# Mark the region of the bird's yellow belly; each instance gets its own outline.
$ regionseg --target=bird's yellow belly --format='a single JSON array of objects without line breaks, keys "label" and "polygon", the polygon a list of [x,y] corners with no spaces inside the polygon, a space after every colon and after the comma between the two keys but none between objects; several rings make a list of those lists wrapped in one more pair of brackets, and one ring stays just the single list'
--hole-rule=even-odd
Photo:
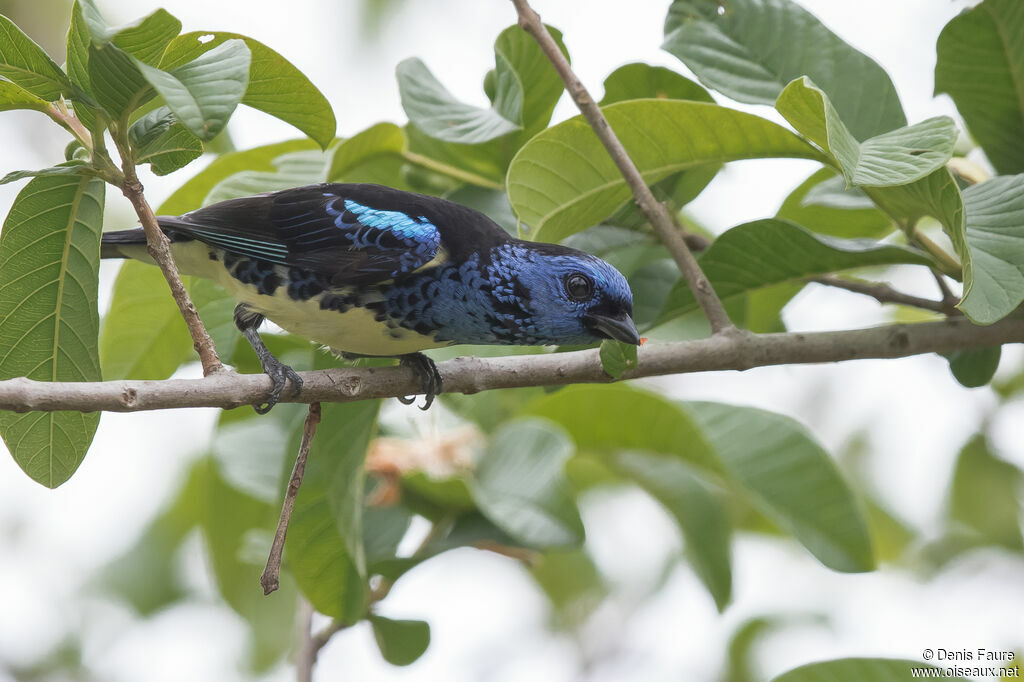
[{"label": "bird's yellow belly", "polygon": [[230,274],[221,262],[209,259],[209,249],[196,241],[172,245],[175,259],[183,273],[212,279],[225,288],[230,295],[238,301],[247,305],[287,331],[328,347],[335,351],[371,356],[396,356],[451,345],[451,342],[437,342],[433,337],[400,327],[394,328],[376,320],[373,312],[364,308],[353,307],[344,312],[320,308],[319,296],[304,301],[289,298],[286,283],[277,287],[273,295],[259,294],[255,285],[243,283]]}]

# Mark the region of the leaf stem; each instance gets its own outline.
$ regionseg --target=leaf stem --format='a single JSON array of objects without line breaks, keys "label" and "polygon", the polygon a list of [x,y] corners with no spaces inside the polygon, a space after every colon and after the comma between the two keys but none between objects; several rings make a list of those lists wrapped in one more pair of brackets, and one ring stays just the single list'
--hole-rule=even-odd
[{"label": "leaf stem", "polygon": [[560,76],[568,92],[610,155],[633,193],[638,206],[676,262],[710,324],[713,335],[735,335],[740,333],[730,320],[718,296],[681,235],[675,230],[668,209],[656,199],[594,100],[576,75],[559,47],[527,0],[512,0],[518,14],[520,27],[534,38]]},{"label": "leaf stem", "polygon": [[893,303],[910,306],[939,313],[950,315],[959,315],[959,312],[948,299],[939,301],[915,296],[898,291],[886,283],[864,281],[842,278],[832,275],[826,275],[818,277],[809,278],[808,281],[869,296],[881,303]]},{"label": "leaf stem", "polygon": [[410,151],[403,151],[402,155],[406,160],[429,169],[467,183],[491,189],[504,190],[504,185],[476,174]]}]

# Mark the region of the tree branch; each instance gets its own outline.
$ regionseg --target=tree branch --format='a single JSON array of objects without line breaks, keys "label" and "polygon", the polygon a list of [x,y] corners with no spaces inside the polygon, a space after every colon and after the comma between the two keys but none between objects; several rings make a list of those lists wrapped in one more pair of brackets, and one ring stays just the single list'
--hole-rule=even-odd
[{"label": "tree branch", "polygon": [[940,313],[951,315],[958,315],[959,311],[947,300],[939,301],[915,296],[898,291],[886,283],[872,282],[847,279],[836,276],[828,275],[808,279],[808,281],[869,296],[882,303],[894,303],[911,306]]},{"label": "tree branch", "polygon": [[314,402],[309,405],[308,413],[304,423],[303,434],[284,499],[279,521],[265,568],[259,580],[266,596],[279,589],[279,577],[284,545],[288,527],[294,507],[297,494],[301,485],[311,444],[321,418],[321,407],[319,402]]},{"label": "tree branch", "polygon": [[159,227],[154,214],[143,192],[143,187],[137,176],[133,161],[127,148],[119,143],[117,145],[122,157],[122,167],[124,179],[121,189],[124,195],[132,204],[143,228],[147,239],[147,249],[162,271],[192,338],[194,347],[202,364],[204,375],[209,375],[222,371],[223,367],[212,340],[199,316],[191,299],[181,280],[180,274],[171,254],[170,241]]},{"label": "tree branch", "polygon": [[675,228],[669,210],[656,199],[594,100],[576,75],[559,47],[527,0],[512,0],[518,14],[520,27],[534,38],[562,79],[568,92],[610,155],[632,191],[638,206],[676,262],[707,318],[713,334],[728,333],[736,331],[716,293],[683,238]]},{"label": "tree branch", "polygon": [[[693,372],[749,369],[768,365],[826,363],[872,358],[894,358],[1024,342],[1024,318],[1015,316],[988,326],[977,326],[962,318],[915,324],[901,324],[837,332],[721,335],[700,340],[646,345],[638,351],[638,367],[623,374],[623,379]],[[129,412],[188,407],[232,408],[265,402],[271,389],[271,379],[263,374],[242,375],[223,372],[203,378],[156,381],[40,382],[21,377],[0,382],[0,409],[22,412],[68,410]],[[572,352],[490,358],[462,357],[437,364],[447,392],[470,394],[492,389],[584,383],[607,383],[612,381],[604,372],[596,349]],[[422,391],[421,381],[409,367],[338,369],[299,373],[304,382],[302,394],[281,402],[341,402],[411,395]]]}]

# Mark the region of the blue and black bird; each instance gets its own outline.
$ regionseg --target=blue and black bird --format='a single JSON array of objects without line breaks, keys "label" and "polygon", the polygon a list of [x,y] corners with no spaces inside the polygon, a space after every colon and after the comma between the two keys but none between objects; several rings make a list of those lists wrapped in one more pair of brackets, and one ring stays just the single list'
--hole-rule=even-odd
[{"label": "blue and black bird", "polygon": [[[182,273],[213,279],[238,300],[233,321],[250,343],[274,386],[267,404],[256,409],[263,413],[275,405],[289,378],[299,392],[300,377],[271,354],[256,331],[265,319],[342,354],[399,357],[420,375],[428,404],[442,388],[437,368],[420,350],[459,344],[585,345],[609,338],[632,344],[641,342],[632,317],[632,293],[623,275],[596,256],[563,246],[516,239],[482,213],[444,199],[368,184],[319,184],[220,202],[177,217],[159,217],[157,221],[172,243],[172,252]],[[102,256],[149,260],[141,227],[102,235]]]}]

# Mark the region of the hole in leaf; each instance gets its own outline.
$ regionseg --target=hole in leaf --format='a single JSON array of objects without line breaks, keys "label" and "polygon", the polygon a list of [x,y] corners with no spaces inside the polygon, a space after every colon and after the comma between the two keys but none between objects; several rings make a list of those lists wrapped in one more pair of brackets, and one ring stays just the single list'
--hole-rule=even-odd
[{"label": "hole in leaf", "polygon": [[197,38],[198,42],[202,44],[205,44],[215,39],[216,36],[213,34],[205,34]]}]

